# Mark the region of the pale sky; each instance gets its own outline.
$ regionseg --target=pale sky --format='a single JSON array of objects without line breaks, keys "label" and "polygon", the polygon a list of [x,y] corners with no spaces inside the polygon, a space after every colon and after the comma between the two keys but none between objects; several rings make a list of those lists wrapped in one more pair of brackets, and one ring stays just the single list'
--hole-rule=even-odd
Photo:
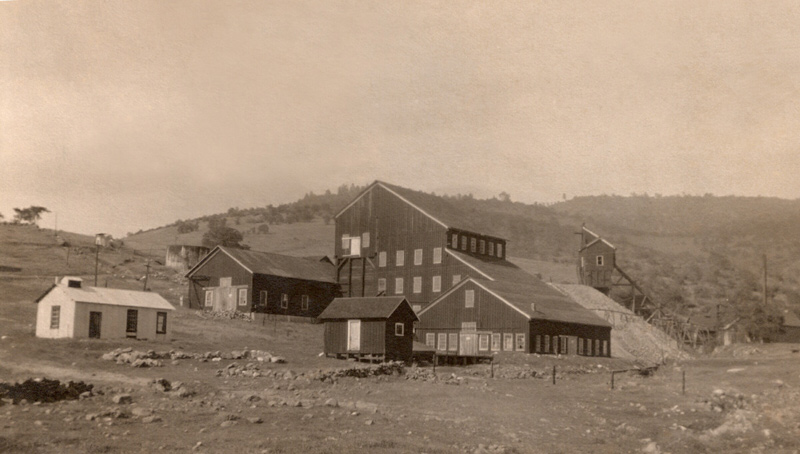
[{"label": "pale sky", "polygon": [[[646,2],[404,1],[42,1],[0,1],[0,213],[10,220],[14,208],[40,204],[58,213],[58,228],[83,233],[125,233],[226,210],[283,203],[347,183],[365,184],[377,179],[419,190],[490,197],[506,190],[517,202],[556,201],[562,196],[643,193],[800,197],[800,2],[707,1]],[[52,213],[41,224],[53,228]]]}]

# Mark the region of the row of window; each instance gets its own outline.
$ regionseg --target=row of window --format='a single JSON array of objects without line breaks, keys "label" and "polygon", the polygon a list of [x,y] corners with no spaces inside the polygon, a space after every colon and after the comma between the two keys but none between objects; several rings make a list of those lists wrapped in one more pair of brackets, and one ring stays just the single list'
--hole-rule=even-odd
[{"label": "row of window", "polygon": [[[525,333],[485,333],[483,334],[478,334],[478,351],[525,351]],[[425,341],[426,345],[439,351],[446,352],[458,352],[459,333],[426,333]]]},{"label": "row of window", "polygon": [[[569,339],[565,336],[536,335],[534,341],[534,352],[538,353],[565,354],[569,354]],[[583,338],[578,337],[577,342],[577,354],[587,356],[608,356],[608,341],[606,340]]]},{"label": "row of window", "polygon": [[[126,334],[131,334],[135,336],[138,330],[138,310],[134,309],[128,309],[126,316]],[[156,312],[156,334],[166,334],[167,312]],[[60,306],[58,305],[51,306],[50,329],[60,329]]]},{"label": "row of window", "polygon": [[[438,247],[433,249],[432,256],[432,264],[442,264],[442,247]],[[397,250],[395,253],[395,266],[400,267],[405,265],[405,250]],[[414,265],[422,265],[424,261],[424,254],[423,249],[414,249]],[[380,251],[378,254],[378,267],[386,267],[388,255],[386,251]]]},{"label": "row of window", "polygon": [[[242,288],[238,290],[238,295],[237,302],[238,306],[247,306],[248,303],[247,298],[247,288]],[[213,307],[214,290],[206,290],[205,295],[205,307]],[[280,307],[287,310],[289,306],[289,295],[285,293],[281,293]],[[305,295],[301,295],[301,310],[305,311],[309,309],[309,296],[304,294]],[[260,305],[266,308],[268,293],[266,290],[262,290],[260,294]]]},{"label": "row of window", "polygon": [[453,233],[451,237],[451,248],[457,250],[468,251],[474,254],[488,255],[494,257],[503,258],[503,243],[496,243],[492,241],[488,241],[463,234]]},{"label": "row of window", "polygon": [[[604,264],[604,256],[600,255],[599,255],[597,256],[596,257],[596,266],[603,266]],[[585,259],[582,255],[581,260],[581,267],[585,267]]]},{"label": "row of window", "polygon": [[[415,276],[412,281],[412,292],[416,294],[422,293],[422,289],[423,285],[421,276]],[[431,288],[432,292],[441,292],[442,285],[441,282],[441,276],[438,275],[431,278]],[[399,295],[404,293],[404,278],[400,277],[396,277],[394,284],[394,293]],[[387,282],[386,278],[378,278],[378,292],[387,292]],[[461,281],[461,275],[456,274],[452,278],[452,286]]]}]

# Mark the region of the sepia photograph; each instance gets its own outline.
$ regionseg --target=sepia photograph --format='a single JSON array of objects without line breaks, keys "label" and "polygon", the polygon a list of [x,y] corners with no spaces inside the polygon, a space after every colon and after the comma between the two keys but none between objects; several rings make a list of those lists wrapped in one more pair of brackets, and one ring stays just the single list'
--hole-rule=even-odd
[{"label": "sepia photograph", "polygon": [[220,0],[0,0],[0,453],[380,453],[557,454],[800,453],[800,3],[732,1]]}]

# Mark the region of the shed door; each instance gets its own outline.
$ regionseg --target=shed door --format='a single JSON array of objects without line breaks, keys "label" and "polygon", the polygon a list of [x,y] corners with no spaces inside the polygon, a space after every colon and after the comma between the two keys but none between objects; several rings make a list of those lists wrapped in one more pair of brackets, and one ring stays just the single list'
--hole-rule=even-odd
[{"label": "shed door", "polygon": [[89,313],[89,338],[100,338],[101,334],[101,327],[102,313],[93,311]]},{"label": "shed door", "polygon": [[360,328],[361,320],[348,320],[348,332],[347,351],[360,351]]},{"label": "shed door", "polygon": [[461,333],[459,341],[459,355],[470,356],[476,356],[478,351],[477,346],[477,333],[468,333],[470,334]]}]

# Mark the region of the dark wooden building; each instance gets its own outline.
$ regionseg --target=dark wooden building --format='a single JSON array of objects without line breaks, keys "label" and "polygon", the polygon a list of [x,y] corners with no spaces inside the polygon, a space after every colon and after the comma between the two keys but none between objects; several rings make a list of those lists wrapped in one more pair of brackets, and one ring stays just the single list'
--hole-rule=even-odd
[{"label": "dark wooden building", "polygon": [[616,264],[615,258],[616,248],[610,243],[596,234],[589,230],[584,226],[581,231],[581,247],[579,250],[579,260],[578,271],[580,283],[586,285],[593,287],[608,295],[608,293],[613,284],[612,277]]},{"label": "dark wooden building", "polygon": [[324,323],[324,351],[326,356],[367,357],[374,359],[408,361],[412,359],[413,325],[418,319],[405,297],[392,297],[336,298],[318,318]]},{"label": "dark wooden building", "polygon": [[191,308],[219,311],[232,311],[277,314],[286,316],[317,317],[338,294],[338,287],[335,280],[335,268],[330,262],[293,257],[283,255],[217,246],[185,275],[190,280],[188,300]]},{"label": "dark wooden building", "polygon": [[800,319],[792,310],[783,310],[783,318],[779,332],[771,337],[770,342],[800,343]]}]

